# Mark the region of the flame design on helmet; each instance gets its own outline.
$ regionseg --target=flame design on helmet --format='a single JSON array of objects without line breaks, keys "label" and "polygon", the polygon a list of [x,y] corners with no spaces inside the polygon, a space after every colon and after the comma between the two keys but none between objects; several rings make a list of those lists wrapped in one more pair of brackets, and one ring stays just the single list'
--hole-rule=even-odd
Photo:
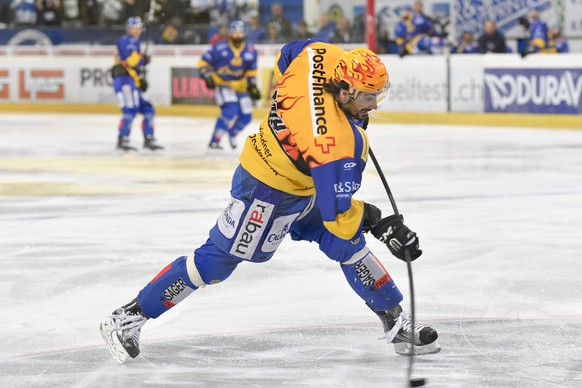
[{"label": "flame design on helmet", "polygon": [[337,63],[333,73],[333,81],[340,86],[342,81],[346,82],[350,88],[350,94],[355,94],[353,89],[359,92],[371,92],[373,93],[385,91],[389,80],[389,75],[385,66],[378,56],[370,50],[365,48],[357,48],[343,53]]}]

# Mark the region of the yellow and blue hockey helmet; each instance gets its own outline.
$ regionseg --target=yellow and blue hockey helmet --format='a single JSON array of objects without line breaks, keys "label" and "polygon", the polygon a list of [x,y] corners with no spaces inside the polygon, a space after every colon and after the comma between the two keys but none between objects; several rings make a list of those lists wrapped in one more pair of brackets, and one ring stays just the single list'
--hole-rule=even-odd
[{"label": "yellow and blue hockey helmet", "polygon": [[360,92],[369,93],[373,93],[377,95],[378,106],[386,99],[390,85],[389,78],[389,74],[382,60],[373,52],[366,48],[357,48],[352,50],[346,51],[340,57],[333,71],[333,81],[337,85],[348,89],[350,98],[355,99]]}]

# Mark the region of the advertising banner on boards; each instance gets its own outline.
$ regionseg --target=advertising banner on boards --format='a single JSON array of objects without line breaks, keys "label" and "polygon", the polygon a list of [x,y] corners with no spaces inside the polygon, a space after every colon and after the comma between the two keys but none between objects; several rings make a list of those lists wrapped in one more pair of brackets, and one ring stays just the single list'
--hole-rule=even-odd
[{"label": "advertising banner on boards", "polygon": [[485,95],[485,112],[537,113],[552,114],[582,114],[581,96],[582,92],[582,68],[544,69],[503,69],[487,68],[484,73]]}]

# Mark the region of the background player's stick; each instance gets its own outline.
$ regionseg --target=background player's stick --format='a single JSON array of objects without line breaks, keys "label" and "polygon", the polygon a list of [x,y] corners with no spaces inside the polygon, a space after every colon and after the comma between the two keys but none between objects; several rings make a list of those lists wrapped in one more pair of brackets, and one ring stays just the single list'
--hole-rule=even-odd
[{"label": "background player's stick", "polygon": [[146,19],[146,46],[144,50],[145,53],[149,55],[148,50],[149,52],[149,47],[151,43],[152,38],[152,34],[151,31],[154,19],[156,3],[156,0],[150,0],[149,8],[148,11]]},{"label": "background player's stick", "polygon": [[[146,44],[143,53],[150,56],[151,59],[151,54],[149,53],[152,37],[152,33],[151,31],[153,23],[155,11],[156,1],[154,0],[150,0],[149,9],[145,19]],[[147,70],[146,66],[142,66],[142,76],[144,80],[147,75]]]},{"label": "background player's stick", "polygon": [[[409,355],[409,359],[408,378],[410,387],[417,387],[425,385],[426,381],[424,378],[412,378],[413,365],[414,341],[415,315],[415,304],[414,293],[413,276],[410,253],[405,246],[404,251],[409,277],[411,314],[412,334],[410,343],[411,347]],[[400,214],[389,186],[381,168],[370,146],[369,150],[370,156],[383,184],[385,190],[388,196],[394,211],[395,215],[399,216]]]}]

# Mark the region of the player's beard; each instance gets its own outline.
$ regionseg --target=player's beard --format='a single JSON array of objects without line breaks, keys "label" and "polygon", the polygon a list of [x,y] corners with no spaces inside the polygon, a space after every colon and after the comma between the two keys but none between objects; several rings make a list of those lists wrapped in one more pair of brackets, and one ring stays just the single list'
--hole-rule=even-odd
[{"label": "player's beard", "polygon": [[368,118],[369,110],[359,110],[355,116],[358,120],[362,120],[362,121]]},{"label": "player's beard", "polygon": [[241,38],[230,38],[230,39],[232,43],[235,47],[239,47],[243,42],[245,40]]},{"label": "player's beard", "polygon": [[368,116],[368,115],[371,110],[369,109],[362,109],[355,112],[351,109],[352,107],[347,104],[338,104],[347,116],[360,120],[365,120]]}]

